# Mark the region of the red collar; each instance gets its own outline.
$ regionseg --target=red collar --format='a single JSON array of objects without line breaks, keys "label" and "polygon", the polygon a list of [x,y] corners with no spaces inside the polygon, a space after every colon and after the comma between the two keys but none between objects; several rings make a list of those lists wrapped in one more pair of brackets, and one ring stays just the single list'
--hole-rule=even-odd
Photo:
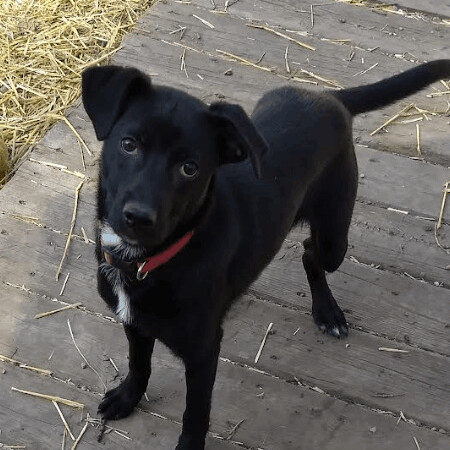
[{"label": "red collar", "polygon": [[[137,270],[136,277],[138,280],[142,280],[146,277],[148,273],[152,271],[166,263],[182,250],[189,242],[194,234],[194,230],[191,230],[170,246],[165,250],[148,258],[141,262],[137,262]],[[115,261],[111,254],[107,252],[104,252],[104,256],[107,263],[116,267]]]}]

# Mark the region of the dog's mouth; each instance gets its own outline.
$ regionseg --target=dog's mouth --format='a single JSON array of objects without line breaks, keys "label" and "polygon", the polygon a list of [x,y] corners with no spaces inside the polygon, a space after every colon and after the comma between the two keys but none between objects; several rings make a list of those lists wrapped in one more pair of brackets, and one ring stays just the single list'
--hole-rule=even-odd
[{"label": "dog's mouth", "polygon": [[137,240],[116,233],[108,222],[104,221],[100,226],[100,239],[103,250],[125,261],[137,261],[145,258],[147,252],[145,247],[139,244]]}]

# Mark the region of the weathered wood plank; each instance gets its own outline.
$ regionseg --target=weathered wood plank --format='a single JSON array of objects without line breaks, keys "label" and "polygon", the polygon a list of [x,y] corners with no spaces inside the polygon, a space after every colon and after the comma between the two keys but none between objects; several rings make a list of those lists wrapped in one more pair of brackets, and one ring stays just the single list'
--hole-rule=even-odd
[{"label": "weathered wood plank", "polygon": [[[143,18],[138,30],[147,33],[153,38],[173,41],[174,37],[169,33],[181,25],[188,27],[183,38],[184,44],[217,55],[216,49],[222,49],[248,58],[255,61],[266,51],[262,65],[276,67],[279,74],[286,75],[284,53],[288,41],[264,31],[252,29],[245,26],[252,11],[255,18],[266,15],[269,23],[271,18],[285,15],[296,22],[283,24],[283,28],[298,29],[298,15],[295,11],[298,7],[297,3],[287,10],[283,1],[280,6],[256,7],[250,2],[243,1],[241,5],[236,4],[234,8],[247,8],[242,18],[234,13],[226,15],[215,14],[207,8],[201,9],[201,13],[192,5],[184,5],[184,9],[161,3],[152,9],[152,14]],[[375,51],[369,52],[358,48],[353,59],[348,61],[350,47],[323,41],[315,27],[307,37],[292,35],[314,46],[318,49],[313,53],[290,43],[289,58],[293,72],[300,67],[314,72],[327,78],[336,80],[344,86],[352,86],[377,81],[412,66],[409,62]],[[361,116],[355,120],[355,136],[369,146],[416,156],[416,124],[403,125],[391,127],[389,136],[382,133],[370,137],[369,133],[404,106],[404,101],[414,102],[426,109],[444,110],[448,107],[444,97],[431,99],[424,96],[433,90],[429,89],[403,101],[402,106],[397,104],[388,108],[370,113],[368,118]],[[417,22],[390,14],[385,18],[378,13],[337,3],[319,8],[334,24],[325,23],[325,30],[337,30],[350,26],[340,22],[353,13],[367,13],[380,21],[366,30],[373,40],[367,46],[372,49],[380,45],[386,33],[392,34],[395,39],[414,23],[414,28]],[[447,129],[445,117],[436,117],[433,121],[421,123],[425,157],[435,162],[445,164],[445,160],[450,156],[445,136],[441,130]],[[419,22],[430,43],[427,60],[442,57],[448,57],[449,47],[445,36],[450,37],[449,29],[441,25],[436,31],[429,29],[435,25]],[[155,46],[149,39],[143,44],[143,37],[131,36],[124,43],[132,46],[139,41],[139,58],[146,66],[150,65],[156,72],[170,74],[170,70],[164,72],[158,69],[161,62],[155,60],[153,52],[147,52],[146,48]],[[364,21],[356,17],[347,33],[359,40]],[[407,35],[404,41],[406,48],[393,51],[399,55],[411,49],[411,41],[416,39],[421,42],[423,37]],[[196,10],[215,25],[215,29],[210,29],[192,16]],[[127,47],[115,60],[136,64],[140,63],[127,55]],[[407,22],[401,26],[386,30],[387,24],[402,18]],[[348,9],[339,21],[334,11],[335,7]],[[273,75],[263,72],[258,75],[262,79],[274,79]],[[253,91],[258,90],[258,98],[261,92],[260,83],[253,85]],[[431,49],[443,48],[440,56]],[[341,32],[334,37],[343,39]],[[365,73],[374,63],[378,65]],[[434,141],[427,141],[430,133]],[[191,56],[188,49],[186,62]],[[439,83],[435,88],[444,89]],[[389,48],[395,48],[390,41]],[[439,40],[443,41],[440,48]],[[421,45],[414,48],[420,49]],[[294,64],[300,62],[300,66]]]},{"label": "weathered wood plank", "polygon": [[[449,438],[428,430],[403,423],[397,427],[395,417],[379,414],[366,408],[348,403],[313,391],[307,387],[256,372],[222,359],[220,363],[214,394],[212,424],[212,431],[226,436],[228,430],[240,420],[246,419],[232,438],[254,448],[292,449],[300,447],[333,449],[345,438],[368,449],[380,448],[380,439],[386,447],[406,448],[413,433],[422,444],[437,448],[444,447]],[[17,312],[9,326],[17,349],[16,358],[54,371],[54,375],[63,379],[70,377],[74,384],[100,390],[101,386],[94,373],[80,366],[81,360],[72,345],[65,324],[66,317],[70,316],[77,343],[85,355],[108,383],[115,383],[115,372],[108,360],[110,356],[119,368],[121,378],[126,374],[127,368],[125,337],[118,326],[79,312],[70,311],[43,320],[51,332],[43,342],[41,333],[32,316],[42,306],[43,300],[32,296],[26,298],[23,292],[7,288],[11,301],[9,308]],[[184,373],[181,363],[169,354],[163,346],[157,346],[153,364],[153,374],[148,392],[150,403],[143,399],[140,404],[141,409],[158,413],[177,421],[181,419],[184,402]],[[238,348],[242,350],[235,334],[226,333],[224,351],[229,356]],[[131,432],[129,424],[143,424],[147,417],[135,413],[131,418],[117,423],[118,427]],[[10,346],[1,341],[0,349],[3,354]],[[48,361],[47,354],[51,347],[53,352],[52,360]],[[98,397],[91,395],[93,406],[91,410],[95,407]],[[155,427],[159,435],[165,431]],[[273,355],[269,360],[276,365]],[[376,431],[370,431],[375,426]]]},{"label": "weathered wood plank", "polygon": [[[38,217],[40,223],[53,229],[68,233],[74,207],[75,189],[82,180],[53,168],[27,161],[22,166],[12,182],[7,184],[4,192],[8,199],[2,207],[3,212],[33,217]],[[89,177],[84,183],[79,195],[79,202],[74,233],[81,236],[81,225],[85,229],[90,239],[94,239],[95,211],[97,181]]]},{"label": "weathered wood plank", "polygon": [[[57,169],[32,162],[26,161],[10,182],[2,190],[1,196],[7,201],[2,202],[1,212],[20,216],[38,218],[37,222],[54,230],[66,233],[69,231],[74,205],[75,189],[82,179],[72,175],[64,173]],[[79,199],[80,203],[77,212],[76,227],[74,233],[81,236],[81,225],[86,231],[90,239],[94,239],[93,230],[95,219],[95,199],[96,182],[91,179],[85,182],[80,192]]]},{"label": "weathered wood plank", "polygon": [[414,10],[421,11],[441,17],[450,17],[450,4],[445,0],[429,0],[425,2],[420,0],[389,0],[382,3],[388,4],[392,4],[397,6],[401,8],[407,8],[407,10]]},{"label": "weathered wood plank", "polygon": [[[348,320],[353,327],[378,334],[398,342],[405,342],[430,350],[448,354],[450,346],[448,330],[448,290],[412,280],[406,277],[401,277],[360,264],[345,260],[338,271],[327,276],[329,285],[336,299],[345,312]],[[258,296],[283,304],[292,306],[310,312],[311,300],[309,287],[300,257],[301,249],[293,247],[288,242],[250,289]]]},{"label": "weathered wood plank", "polygon": [[[311,34],[317,38],[343,39],[342,45],[354,46],[359,50],[367,50],[376,47],[376,51],[390,56],[406,54],[407,59],[429,60],[431,57],[442,58],[448,57],[449,46],[445,39],[447,33],[446,26],[438,21],[433,21],[428,17],[423,17],[419,20],[402,15],[389,13],[347,4],[343,2],[330,2],[325,0],[314,3],[314,23],[312,27],[311,18],[310,3],[306,0],[261,0],[257,2],[250,0],[240,0],[228,8],[229,15],[250,21],[265,22],[270,25]],[[193,0],[190,5],[184,5],[185,10],[194,7],[198,10],[211,10],[211,2],[207,0]],[[411,42],[420,44],[415,46],[412,52]],[[216,13],[221,10],[220,6],[216,8]],[[150,15],[156,13],[153,9]]]},{"label": "weathered wood plank", "polygon": [[[207,9],[203,9],[204,18],[216,28],[210,29],[193,16],[195,9],[192,5],[187,5],[183,8],[174,8],[173,4],[160,2],[152,9],[151,14],[142,17],[135,35],[129,35],[125,41],[125,45],[139,45],[143,62],[153,64],[153,58],[146,56],[146,48],[152,47],[154,39],[176,41],[176,36],[169,34],[180,26],[187,27],[181,43],[210,54],[219,55],[216,49],[222,49],[238,55],[245,56],[252,60],[258,60],[262,52],[267,51],[261,66],[274,66],[275,72],[285,75],[289,75],[286,71],[284,57],[285,46],[289,44],[291,65],[296,61],[304,63],[310,62],[310,70],[347,86],[353,86],[378,80],[395,72],[412,67],[409,62],[382,54],[366,51],[364,55],[364,65],[358,57],[348,61],[349,50],[347,46],[323,40],[319,32],[317,36],[315,31],[304,36],[293,33],[292,36],[308,45],[315,47],[316,51],[310,51],[271,33],[247,26],[249,19],[232,14],[215,14]],[[357,71],[366,69],[378,61],[378,66],[358,76],[353,76]],[[333,18],[336,22],[336,27],[341,28],[346,25]],[[127,53],[125,48],[118,58],[123,59]],[[425,97],[424,101],[432,104],[436,101]],[[326,63],[332,61],[334,65],[327,67]],[[441,31],[449,33],[444,26]],[[359,36],[359,30],[352,33]],[[434,50],[437,44],[433,41]],[[371,30],[373,36],[376,30]],[[296,68],[294,63],[292,71]],[[442,57],[449,56],[445,53]]]},{"label": "weathered wood plank", "polygon": [[[273,322],[276,333],[268,339],[258,367],[285,378],[296,377],[309,385],[319,387],[335,396],[382,409],[387,408],[392,411],[407,410],[410,417],[429,423],[443,423],[441,414],[447,407],[442,400],[449,397],[449,384],[442,380],[447,380],[450,369],[449,358],[407,347],[409,354],[399,355],[378,351],[379,347],[406,347],[366,333],[352,331],[352,338],[347,341],[351,346],[346,347],[346,342],[329,339],[316,330],[309,316],[265,302],[254,301],[247,297],[242,299],[226,325],[228,339],[223,343],[223,353],[232,352],[237,360],[252,364],[268,323]],[[401,396],[381,400],[376,395],[383,392]],[[427,392],[421,399],[421,389]],[[293,334],[300,326],[300,330],[295,337]],[[425,360],[432,358],[433,362]]]},{"label": "weathered wood plank", "polygon": [[[443,184],[449,179],[449,172],[447,168],[431,165],[366,148],[357,148],[356,152],[360,172],[366,176],[359,181],[358,193],[359,197],[380,202],[395,208],[394,204],[400,209],[430,217],[438,217],[442,199]],[[413,186],[415,186],[415,195],[411,196],[409,190]],[[450,218],[450,211],[448,207],[445,217]]]},{"label": "weathered wood plank", "polygon": [[[5,444],[12,445],[24,445],[32,449],[55,449],[61,447],[64,426],[55,408],[51,402],[11,391],[12,386],[25,390],[63,397],[83,403],[85,407],[83,412],[84,418],[89,411],[92,418],[96,416],[98,397],[94,395],[76,388],[72,385],[59,382],[47,377],[32,374],[22,369],[0,362],[1,367],[5,369],[5,373],[0,374],[0,424],[2,432],[0,441]],[[133,449],[145,449],[166,450],[175,447],[180,430],[180,426],[170,421],[162,419],[146,413],[136,412],[132,417],[110,424],[129,433],[130,441],[114,433],[105,434],[101,443],[97,442],[98,431],[89,426],[80,442],[79,449],[98,449],[107,447],[109,449],[127,449],[131,445]],[[84,425],[80,420],[80,412],[70,407],[61,406],[64,415],[75,436],[79,434]],[[231,449],[236,447],[230,443],[208,437],[208,449]],[[66,441],[72,443],[68,436]]]}]

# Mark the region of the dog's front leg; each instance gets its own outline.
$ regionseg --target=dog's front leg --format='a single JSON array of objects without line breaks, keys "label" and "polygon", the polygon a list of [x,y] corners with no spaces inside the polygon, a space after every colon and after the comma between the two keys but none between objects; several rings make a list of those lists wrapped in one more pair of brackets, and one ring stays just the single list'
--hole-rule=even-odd
[{"label": "dog's front leg", "polygon": [[137,404],[146,390],[151,371],[151,360],[155,339],[141,335],[133,326],[124,325],[125,332],[129,343],[129,373],[123,382],[117,387],[107,392],[103,400],[99,406],[98,411],[105,419],[116,420],[128,416]]},{"label": "dog's front leg", "polygon": [[212,392],[216,374],[220,345],[218,341],[211,349],[206,356],[201,359],[193,359],[185,360],[186,372],[186,384],[187,388],[186,401],[186,408],[183,417],[183,429],[176,450],[203,450],[205,445],[205,439],[209,426]]}]

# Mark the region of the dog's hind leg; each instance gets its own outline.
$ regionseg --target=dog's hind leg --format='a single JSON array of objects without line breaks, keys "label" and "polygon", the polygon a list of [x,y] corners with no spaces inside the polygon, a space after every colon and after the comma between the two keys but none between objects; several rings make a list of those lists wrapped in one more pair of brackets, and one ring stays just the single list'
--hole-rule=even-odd
[{"label": "dog's hind leg", "polygon": [[322,331],[330,334],[336,337],[346,336],[348,333],[347,323],[344,315],[333,296],[327,283],[324,270],[317,257],[317,251],[311,238],[307,238],[304,242],[305,251],[303,255],[303,264],[306,272],[312,295],[312,313],[315,322]]},{"label": "dog's hind leg", "polygon": [[312,312],[314,320],[321,330],[337,337],[345,336],[349,333],[345,317],[333,296],[326,280],[325,271],[332,272],[338,269],[346,254],[348,243],[348,231],[352,215],[357,186],[357,167],[353,152],[349,152],[349,154],[343,155],[322,174],[309,200],[310,204],[308,218],[311,229],[311,237],[304,241],[304,247],[303,264],[306,272],[312,295]]},{"label": "dog's hind leg", "polygon": [[137,404],[146,390],[151,371],[151,358],[154,346],[155,339],[146,337],[138,333],[136,329],[131,326],[124,325],[125,332],[129,343],[129,373],[119,386],[107,392],[103,400],[99,406],[98,411],[106,420],[115,420],[120,419],[129,415]]}]

